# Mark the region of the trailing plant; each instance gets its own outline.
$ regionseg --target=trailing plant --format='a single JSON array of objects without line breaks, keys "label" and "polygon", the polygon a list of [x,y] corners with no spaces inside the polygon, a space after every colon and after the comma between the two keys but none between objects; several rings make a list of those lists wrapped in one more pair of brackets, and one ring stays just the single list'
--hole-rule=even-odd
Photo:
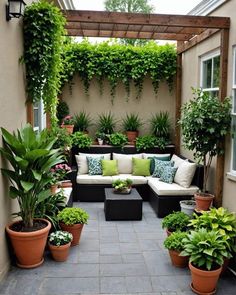
[{"label": "trailing plant", "polygon": [[113,114],[110,112],[106,113],[103,113],[98,116],[98,122],[97,124],[98,132],[105,133],[106,135],[114,133],[114,129],[116,124],[116,120],[114,118]]},{"label": "trailing plant", "polygon": [[178,231],[174,232],[165,239],[164,244],[165,248],[169,250],[174,250],[180,252],[184,250],[183,241],[183,239],[187,237],[187,232],[183,232]]},{"label": "trailing plant", "polygon": [[49,240],[48,238],[50,244],[57,246],[65,245],[69,243],[73,240],[73,237],[71,233],[64,231],[54,231],[56,232],[52,232],[49,236]]},{"label": "trailing plant", "polygon": [[55,6],[49,3],[45,0],[40,0],[42,1],[34,2],[31,5],[27,5],[24,14],[24,21],[23,25],[24,37],[24,53],[23,60],[26,66],[26,74],[27,86],[28,100],[32,102],[43,100],[45,111],[51,115],[51,123],[55,124],[57,120],[56,116],[57,98],[59,90],[61,86],[60,79],[60,73],[62,70],[62,63],[61,54],[63,51],[63,43],[65,32],[65,19],[60,10]]},{"label": "trailing plant", "polygon": [[122,121],[123,121],[123,127],[124,131],[138,131],[139,127],[142,126],[143,123],[142,122],[138,115],[139,114],[131,113],[130,114],[126,114]]},{"label": "trailing plant", "polygon": [[170,134],[170,126],[171,126],[169,114],[168,112],[162,112],[162,111],[153,115],[152,116],[150,120],[151,130],[152,134],[156,136],[158,138],[162,138],[166,140],[169,140]]},{"label": "trailing plant", "polygon": [[87,224],[89,217],[88,213],[84,210],[81,208],[75,207],[71,207],[73,208],[66,208],[59,212],[58,214],[58,218],[59,222],[62,222],[67,225],[71,225],[79,223],[82,224]]},{"label": "trailing plant", "polygon": [[26,124],[23,128],[17,130],[17,133],[10,134],[6,129],[1,128],[4,143],[4,147],[0,149],[1,154],[9,161],[12,167],[9,169],[1,169],[3,174],[8,177],[11,183],[10,190],[10,198],[17,198],[19,204],[20,210],[16,215],[21,217],[25,228],[32,228],[37,206],[51,195],[50,190],[46,189],[51,180],[49,174],[51,167],[63,161],[61,156],[58,150],[52,148],[55,141],[48,138],[47,133],[44,131],[36,134],[30,124]]},{"label": "trailing plant", "polygon": [[172,232],[179,231],[187,231],[188,229],[188,225],[190,220],[190,216],[183,212],[179,211],[175,212],[174,212],[164,217],[162,223],[162,228],[165,228]]},{"label": "trailing plant", "polygon": [[219,267],[223,264],[225,258],[231,258],[227,250],[227,243],[228,245],[227,237],[221,234],[219,231],[215,230],[208,231],[206,228],[201,228],[197,231],[191,231],[183,241],[184,251],[181,252],[180,255],[185,256],[189,256],[189,260],[195,267],[200,268],[204,270],[211,270],[215,269]]},{"label": "trailing plant", "polygon": [[57,107],[57,114],[58,124],[61,125],[62,123],[63,118],[69,115],[69,107],[67,103],[65,101],[59,100]]},{"label": "trailing plant", "polygon": [[166,45],[158,45],[152,41],[141,47],[135,47],[130,45],[110,44],[106,42],[93,45],[88,42],[88,39],[80,43],[66,42],[63,54],[63,61],[64,67],[62,73],[62,85],[73,80],[74,74],[79,74],[84,84],[85,93],[88,94],[90,83],[93,78],[96,77],[100,85],[104,78],[107,78],[109,82],[112,101],[114,100],[115,96],[116,87],[119,81],[123,82],[129,99],[130,92],[130,84],[133,80],[137,93],[137,99],[141,96],[144,78],[149,75],[151,79],[155,93],[157,93],[160,81],[165,81],[168,83],[170,90],[172,89],[173,81],[176,71],[176,50],[174,46],[168,44]]},{"label": "trailing plant", "polygon": [[125,135],[121,133],[117,132],[115,133],[114,133],[108,136],[109,144],[114,145],[112,146],[122,147],[126,144],[128,143],[128,139],[126,135]]},{"label": "trailing plant", "polygon": [[203,193],[207,190],[206,186],[213,157],[224,153],[223,142],[226,134],[230,131],[231,123],[231,114],[230,116],[231,107],[230,98],[225,98],[224,101],[220,101],[217,97],[212,97],[209,92],[204,92],[199,89],[193,89],[194,99],[184,104],[181,111],[181,119],[179,123],[182,129],[183,143],[186,148],[194,152],[194,158],[199,161],[203,162],[204,168]]},{"label": "trailing plant", "polygon": [[155,147],[156,143],[157,142],[156,137],[155,137],[151,135],[147,135],[143,136],[140,136],[136,138],[136,148],[138,152],[143,150],[147,150],[146,149]]},{"label": "trailing plant", "polygon": [[74,117],[74,132],[79,131],[84,132],[88,130],[88,127],[92,125],[92,118],[91,120],[89,113],[88,115],[85,111],[81,111],[79,114],[75,114]]},{"label": "trailing plant", "polygon": [[79,148],[89,148],[91,145],[92,144],[92,140],[88,135],[78,131],[78,132],[73,133],[72,138],[73,146],[77,146]]}]

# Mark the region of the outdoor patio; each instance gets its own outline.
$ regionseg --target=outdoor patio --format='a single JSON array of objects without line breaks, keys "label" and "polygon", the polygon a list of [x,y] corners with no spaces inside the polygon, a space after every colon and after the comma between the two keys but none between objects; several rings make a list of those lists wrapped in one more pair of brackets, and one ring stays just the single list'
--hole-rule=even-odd
[{"label": "outdoor patio", "polygon": [[[191,279],[188,269],[180,269],[172,266],[170,260],[167,250],[163,246],[163,241],[166,235],[164,231],[161,227],[161,219],[158,219],[147,201],[143,203],[143,217],[142,221],[105,221],[103,208],[104,204],[102,203],[74,203],[75,206],[79,206],[85,209],[90,215],[89,223],[84,228],[79,246],[71,248],[69,259],[62,263],[53,261],[48,254],[43,265],[39,268],[26,270],[13,267],[5,281],[0,286],[0,295],[41,295],[104,294],[138,294],[146,295],[150,294],[163,295],[182,295],[193,294],[189,286]],[[217,295],[231,295],[235,294],[235,290],[236,280],[231,273],[227,272],[219,281]]]}]

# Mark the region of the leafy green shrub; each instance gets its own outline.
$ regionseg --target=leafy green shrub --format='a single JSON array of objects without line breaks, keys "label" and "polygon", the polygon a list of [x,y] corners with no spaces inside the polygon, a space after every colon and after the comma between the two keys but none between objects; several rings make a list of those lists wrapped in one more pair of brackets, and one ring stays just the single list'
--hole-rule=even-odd
[{"label": "leafy green shrub", "polygon": [[146,150],[146,149],[155,147],[157,140],[156,142],[156,137],[155,137],[151,135],[147,135],[143,136],[140,136],[136,138],[136,148],[138,152],[141,151]]},{"label": "leafy green shrub", "polygon": [[65,101],[59,100],[57,107],[57,114],[58,124],[61,125],[62,123],[63,118],[64,118],[69,115],[70,111],[69,113],[69,107],[67,103]]},{"label": "leafy green shrub", "polygon": [[89,115],[85,111],[81,111],[80,113],[74,115],[74,132],[81,131],[79,132],[84,132],[88,130],[88,127],[92,125],[92,121]]},{"label": "leafy green shrub", "polygon": [[178,232],[174,232],[165,239],[164,244],[165,248],[167,248],[169,250],[173,250],[178,251],[180,252],[184,250],[183,243],[183,239],[187,237],[187,232],[183,232],[177,231]]},{"label": "leafy green shrub", "polygon": [[197,231],[191,231],[183,241],[184,250],[179,254],[183,256],[190,256],[190,261],[195,267],[200,268],[206,270],[212,270],[217,268],[223,264],[225,258],[229,258],[231,257],[227,249],[227,237],[223,235],[218,231],[214,230],[209,231],[205,228],[201,228]]},{"label": "leafy green shrub", "polygon": [[98,131],[102,133],[109,134],[110,134],[114,133],[114,129],[116,124],[116,122],[112,113],[111,115],[111,112],[107,112],[109,113],[103,113],[98,116]]},{"label": "leafy green shrub", "polygon": [[170,134],[170,126],[171,126],[169,114],[168,112],[161,112],[153,115],[152,116],[150,120],[152,134],[158,138],[162,138],[166,140],[169,140]]},{"label": "leafy green shrub", "polygon": [[121,133],[117,132],[115,133],[114,133],[108,136],[109,143],[114,146],[121,147],[122,147],[126,144],[128,143],[128,139],[126,135],[125,135]]},{"label": "leafy green shrub", "polygon": [[80,208],[77,208],[74,207],[70,208],[66,208],[59,212],[57,216],[58,216],[59,223],[60,222],[62,222],[67,225],[80,224],[87,224],[89,217],[88,213],[84,210]]},{"label": "leafy green shrub", "polygon": [[53,148],[58,149],[60,149],[62,152],[67,154],[70,149],[72,146],[72,136],[68,133],[66,129],[58,127],[52,127],[51,129],[47,129],[47,131],[46,131],[48,136],[51,140],[55,140],[53,147]]},{"label": "leafy green shrub", "polygon": [[138,131],[139,127],[143,124],[141,120],[138,115],[139,114],[131,113],[130,114],[126,114],[126,116],[124,117],[122,121],[123,121],[123,129],[126,131]]},{"label": "leafy green shrub", "polygon": [[81,132],[76,132],[72,134],[72,140],[73,146],[77,146],[79,148],[87,148],[91,146],[92,142],[92,140],[88,135]]},{"label": "leafy green shrub", "polygon": [[188,229],[188,225],[191,217],[183,212],[179,211],[178,212],[174,212],[164,217],[162,223],[162,228],[165,228],[172,232],[177,231],[185,231]]}]

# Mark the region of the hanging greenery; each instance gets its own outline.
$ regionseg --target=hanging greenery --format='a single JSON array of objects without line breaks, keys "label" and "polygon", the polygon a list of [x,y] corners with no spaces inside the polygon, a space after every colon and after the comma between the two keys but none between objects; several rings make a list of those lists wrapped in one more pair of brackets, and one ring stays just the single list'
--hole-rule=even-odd
[{"label": "hanging greenery", "polygon": [[23,60],[26,66],[27,91],[28,95],[28,101],[35,102],[43,99],[45,109],[51,116],[52,124],[56,121],[56,117],[57,95],[60,88],[60,73],[62,69],[62,63],[61,54],[63,47],[63,43],[65,32],[64,27],[65,23],[65,19],[59,9],[45,0],[44,0],[27,5],[24,15],[24,53]]},{"label": "hanging greenery", "polygon": [[85,93],[88,94],[88,92],[91,80],[95,77],[98,79],[99,85],[102,85],[101,81],[106,77],[109,81],[112,100],[115,96],[116,87],[119,81],[122,81],[127,93],[128,98],[130,94],[130,84],[132,80],[136,88],[136,96],[138,99],[141,95],[143,87],[143,83],[145,76],[150,75],[152,82],[155,94],[157,94],[160,81],[167,81],[170,90],[172,89],[174,76],[176,72],[176,50],[174,46],[169,44],[161,46],[152,41],[144,46],[137,47],[129,45],[121,45],[116,43],[110,44],[108,42],[92,45],[85,39],[82,43],[66,42],[63,54],[63,59],[62,86],[68,81],[70,84],[75,74],[79,74],[84,84]]}]

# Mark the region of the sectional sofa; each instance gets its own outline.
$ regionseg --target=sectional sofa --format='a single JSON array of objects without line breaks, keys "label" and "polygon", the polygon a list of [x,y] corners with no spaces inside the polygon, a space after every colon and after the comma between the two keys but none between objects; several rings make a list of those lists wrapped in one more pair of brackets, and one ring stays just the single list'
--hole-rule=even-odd
[{"label": "sectional sofa", "polygon": [[[202,188],[203,178],[203,167],[194,163],[191,161],[175,155],[167,154],[158,154],[138,153],[134,154],[114,153],[104,153],[100,154],[84,153],[80,153],[74,156],[78,164],[72,175],[73,191],[73,201],[90,202],[100,202],[104,201],[104,188],[112,186],[112,181],[119,178],[122,179],[129,178],[133,181],[133,185],[138,191],[144,201],[149,201],[156,213],[158,217],[163,217],[175,210],[180,210],[179,201],[185,199],[191,199],[196,191]],[[155,156],[160,159],[169,156],[177,169],[176,175],[173,183],[166,183],[155,177],[149,176],[140,176],[132,175],[132,157],[146,159]],[[94,157],[102,156],[106,159],[113,159],[117,160],[119,174],[114,176],[88,175],[87,156]]]}]

